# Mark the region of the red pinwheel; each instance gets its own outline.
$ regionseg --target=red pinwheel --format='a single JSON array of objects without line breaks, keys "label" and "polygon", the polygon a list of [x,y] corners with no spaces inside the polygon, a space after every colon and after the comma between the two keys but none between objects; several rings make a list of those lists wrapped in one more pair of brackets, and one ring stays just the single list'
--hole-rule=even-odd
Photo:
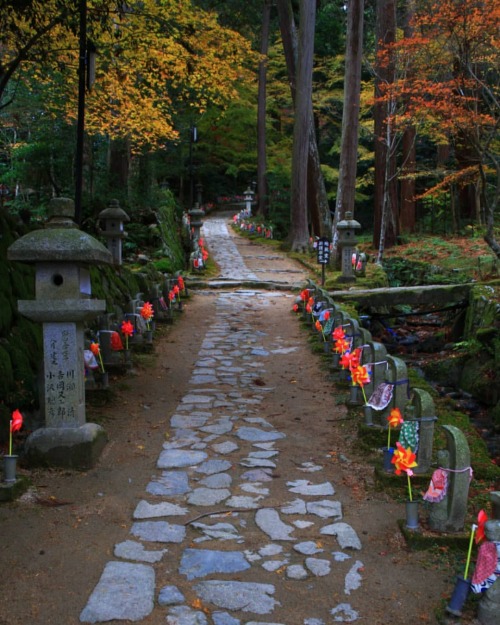
[{"label": "red pinwheel", "polygon": [[134,332],[134,327],[130,321],[126,320],[124,320],[121,325],[121,331],[122,333],[125,337],[125,349],[128,349],[128,341],[129,337],[132,337]]},{"label": "red pinwheel", "polygon": [[20,430],[23,424],[23,417],[20,411],[17,409],[12,412],[10,423],[9,434],[9,455],[12,455],[12,434]]},{"label": "red pinwheel", "polygon": [[339,326],[335,328],[332,334],[333,339],[335,340],[344,339],[345,337],[345,333],[342,327],[343,326]]},{"label": "red pinwheel", "polygon": [[478,514],[477,524],[477,528],[475,534],[475,541],[478,545],[485,537],[485,525],[488,520],[488,516],[482,508]]},{"label": "red pinwheel", "polygon": [[403,423],[404,421],[401,414],[400,409],[396,407],[396,408],[392,409],[387,419],[388,423],[388,432],[387,449],[391,449],[390,448],[391,428],[394,428]]},{"label": "red pinwheel", "polygon": [[100,347],[99,343],[94,342],[90,344],[90,349],[91,351],[98,360],[101,368],[101,370],[104,374],[104,366],[100,349]]}]

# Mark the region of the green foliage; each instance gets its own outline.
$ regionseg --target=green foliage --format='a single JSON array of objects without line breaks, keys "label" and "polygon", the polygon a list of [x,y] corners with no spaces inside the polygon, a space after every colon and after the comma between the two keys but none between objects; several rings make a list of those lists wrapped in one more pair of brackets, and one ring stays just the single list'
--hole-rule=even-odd
[{"label": "green foliage", "polygon": [[390,287],[441,284],[458,284],[468,282],[468,277],[462,273],[447,271],[438,266],[423,262],[415,261],[399,257],[384,258],[383,266],[388,278]]},{"label": "green foliage", "polygon": [[12,386],[14,382],[14,374],[11,360],[10,356],[8,352],[4,347],[0,346],[0,397],[4,398],[8,398]]}]

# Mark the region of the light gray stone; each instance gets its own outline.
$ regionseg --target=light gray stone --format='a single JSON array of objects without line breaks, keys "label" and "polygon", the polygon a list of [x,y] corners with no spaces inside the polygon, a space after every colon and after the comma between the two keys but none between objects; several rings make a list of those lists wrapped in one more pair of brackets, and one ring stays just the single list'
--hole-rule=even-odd
[{"label": "light gray stone", "polygon": [[192,522],[191,526],[201,531],[208,539],[227,540],[237,540],[241,538],[235,526],[229,523],[216,523],[212,525],[205,524],[201,522]]},{"label": "light gray stone", "polygon": [[291,492],[303,495],[314,496],[326,496],[333,495],[335,491],[333,486],[329,481],[321,484],[313,484],[307,480],[296,480],[291,482],[287,482],[287,486]]},{"label": "light gray stone", "polygon": [[199,487],[201,488],[194,489],[188,496],[187,500],[190,505],[209,506],[222,502],[232,495],[229,490],[225,488],[215,488]]},{"label": "light gray stone", "polygon": [[227,473],[218,473],[211,475],[209,475],[203,479],[198,483],[209,488],[226,488],[230,486],[232,482],[231,476]]},{"label": "light gray stone", "polygon": [[232,452],[237,450],[239,446],[235,443],[231,441],[225,441],[225,442],[212,445],[212,449],[218,453],[222,454],[224,455]]},{"label": "light gray stone", "polygon": [[258,510],[255,516],[255,521],[258,527],[264,532],[273,540],[279,540],[286,541],[295,540],[294,537],[290,536],[295,530],[295,528],[282,522],[277,511],[272,508],[264,508]]},{"label": "light gray stone", "polygon": [[221,612],[217,611],[212,613],[212,617],[214,625],[240,625],[241,623],[240,619],[235,618],[226,612]]},{"label": "light gray stone", "polygon": [[133,519],[141,519],[154,518],[168,516],[179,516],[187,514],[187,509],[181,506],[167,502],[163,502],[156,504],[152,504],[142,499],[138,504],[133,514]]},{"label": "light gray stone", "polygon": [[252,509],[258,508],[263,497],[261,496],[256,497],[244,496],[233,496],[226,500],[226,505],[233,508]]},{"label": "light gray stone", "polygon": [[204,461],[207,457],[207,453],[202,451],[184,450],[169,449],[161,452],[156,466],[161,469],[181,468],[185,467],[194,466]]},{"label": "light gray stone", "polygon": [[133,523],[130,533],[142,540],[151,542],[174,543],[179,543],[183,541],[185,537],[186,530],[184,526],[172,524],[164,521],[141,521]]},{"label": "light gray stone", "polygon": [[230,461],[222,459],[211,459],[204,462],[197,467],[195,471],[199,473],[203,473],[209,475],[226,471],[232,467],[232,463]]},{"label": "light gray stone", "polygon": [[115,545],[114,552],[115,557],[118,557],[124,559],[150,563],[155,563],[160,561],[165,553],[169,553],[167,549],[155,550],[146,550],[142,544],[135,541],[128,540]]},{"label": "light gray stone", "polygon": [[311,573],[317,577],[325,576],[329,574],[331,570],[331,564],[329,560],[324,559],[312,558],[310,557],[305,559],[305,566]]},{"label": "light gray stone", "polygon": [[307,513],[316,515],[322,518],[331,518],[342,519],[342,510],[341,503],[337,501],[323,500],[322,501],[312,502],[308,502],[306,506],[307,510]]},{"label": "light gray stone", "polygon": [[192,414],[180,415],[182,414],[174,414],[171,419],[170,423],[172,428],[197,428],[206,424],[207,418],[203,416]]},{"label": "light gray stone", "polygon": [[359,572],[363,567],[363,563],[357,560],[352,566],[347,574],[345,578],[344,586],[344,590],[345,594],[349,595],[352,591],[358,589],[361,585],[362,578]]},{"label": "light gray stone", "polygon": [[320,533],[323,535],[332,535],[336,537],[341,549],[349,548],[359,550],[361,549],[361,543],[354,529],[346,523],[342,522],[338,522],[321,528]]},{"label": "light gray stone", "polygon": [[179,572],[189,580],[217,573],[222,573],[229,574],[239,572],[246,570],[251,566],[241,551],[226,551],[216,550],[194,549],[184,549],[181,560]]},{"label": "light gray stone", "polygon": [[271,560],[267,561],[262,564],[262,568],[263,568],[269,572],[273,572],[287,565],[288,564],[288,560]]},{"label": "light gray stone", "polygon": [[91,594],[87,604],[80,614],[80,621],[84,623],[94,623],[115,620],[139,621],[145,618],[152,612],[154,605],[154,596],[155,578],[154,569],[150,566],[143,564],[135,564],[111,561],[107,563],[99,581]]},{"label": "light gray stone", "polygon": [[267,614],[273,611],[280,603],[273,598],[275,591],[275,586],[268,584],[246,582],[213,580],[209,580],[198,583],[194,586],[194,590],[202,601],[212,603],[218,607],[231,610],[241,610],[244,612],[252,612],[258,614]]},{"label": "light gray stone", "polygon": [[253,442],[261,442],[277,440],[281,439],[285,437],[285,435],[279,432],[275,431],[266,431],[258,428],[246,426],[241,426],[236,432],[236,436],[242,440]]},{"label": "light gray stone", "polygon": [[317,544],[313,541],[303,541],[305,542],[298,543],[293,546],[293,549],[298,552],[305,555],[312,555],[324,552],[324,549],[317,547]]},{"label": "light gray stone", "polygon": [[184,596],[175,585],[167,585],[162,588],[159,593],[158,599],[158,603],[160,606],[173,605],[183,603],[185,600]]},{"label": "light gray stone", "polygon": [[193,609],[187,606],[177,606],[170,609],[166,621],[167,625],[209,625],[206,616],[203,612]]},{"label": "light gray stone", "polygon": [[147,485],[146,490],[149,494],[161,496],[166,496],[181,495],[190,491],[188,475],[182,471],[164,471],[160,477],[156,477]]},{"label": "light gray stone", "polygon": [[307,578],[308,576],[306,569],[302,565],[298,564],[287,566],[286,570],[286,574],[287,578],[297,580],[302,580]]},{"label": "light gray stone", "polygon": [[302,514],[302,515],[306,514],[306,505],[304,500],[296,499],[291,502],[289,502],[285,505],[281,507],[281,512],[284,514]]}]

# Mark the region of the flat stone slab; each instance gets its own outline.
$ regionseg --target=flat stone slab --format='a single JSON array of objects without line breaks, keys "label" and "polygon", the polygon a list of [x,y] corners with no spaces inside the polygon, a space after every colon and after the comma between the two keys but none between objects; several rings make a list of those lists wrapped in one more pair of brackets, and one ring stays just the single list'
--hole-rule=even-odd
[{"label": "flat stone slab", "polygon": [[182,574],[189,580],[217,573],[224,573],[229,574],[243,571],[247,569],[251,566],[241,551],[228,551],[197,549],[186,549],[182,555],[179,571]]},{"label": "flat stone slab", "polygon": [[180,543],[184,540],[186,532],[186,528],[181,525],[171,524],[164,521],[141,521],[133,523],[130,533],[144,541],[152,542],[173,543]]},{"label": "flat stone slab", "polygon": [[163,502],[156,504],[152,504],[142,499],[138,504],[133,514],[133,519],[141,519],[154,518],[168,516],[181,516],[187,514],[187,508],[167,502]]},{"label": "flat stone slab", "polygon": [[314,576],[319,577],[328,575],[331,571],[331,564],[329,560],[309,557],[305,559],[305,566]]},{"label": "flat stone slab", "polygon": [[222,459],[212,459],[204,462],[197,467],[195,471],[199,473],[203,473],[209,475],[226,471],[232,467],[232,463],[230,461]]},{"label": "flat stone slab", "polygon": [[268,584],[246,582],[211,580],[198,583],[194,586],[194,590],[200,599],[213,604],[218,607],[231,610],[241,610],[244,612],[252,612],[258,614],[268,614],[273,611],[276,606],[281,604],[272,597],[275,592],[275,586]]},{"label": "flat stone slab", "polygon": [[362,549],[361,543],[354,529],[346,523],[342,522],[338,522],[321,528],[320,533],[323,535],[331,535],[336,536],[338,542],[342,550],[343,549],[350,548],[358,550]]},{"label": "flat stone slab", "polygon": [[206,460],[207,458],[207,453],[202,451],[177,449],[169,449],[161,452],[156,466],[161,469],[181,468],[185,467],[194,466]]},{"label": "flat stone slab", "polygon": [[167,549],[155,550],[146,550],[143,544],[135,541],[128,540],[115,545],[114,552],[115,557],[142,562],[155,563],[160,561],[165,553],[169,553]]},{"label": "flat stone slab", "polygon": [[249,481],[254,482],[268,482],[273,480],[272,474],[272,470],[268,469],[255,469],[244,472],[240,477],[240,479]]},{"label": "flat stone slab", "polygon": [[232,452],[237,450],[239,446],[235,443],[231,441],[225,441],[225,442],[212,445],[212,449],[218,453],[222,454],[224,455]]},{"label": "flat stone slab", "polygon": [[191,526],[201,531],[208,539],[229,540],[241,539],[242,538],[233,524],[221,522],[210,525],[200,522],[192,522]]},{"label": "flat stone slab", "polygon": [[245,467],[252,468],[272,468],[270,469],[276,468],[276,464],[272,461],[267,459],[261,458],[254,458],[248,457],[240,462],[240,465]]},{"label": "flat stone slab", "polygon": [[230,497],[231,493],[227,488],[215,488],[201,487],[192,491],[187,498],[188,503],[192,505],[209,506],[219,503]]},{"label": "flat stone slab", "polygon": [[307,513],[316,515],[322,518],[330,518],[334,517],[340,520],[342,517],[342,510],[341,503],[337,501],[325,500],[321,500],[323,501],[309,502],[306,505]]},{"label": "flat stone slab", "polygon": [[363,569],[363,563],[357,560],[352,566],[345,578],[344,586],[344,590],[345,594],[349,595],[353,590],[357,590],[361,585],[362,578],[359,571]]},{"label": "flat stone slab", "polygon": [[281,507],[281,512],[284,514],[306,514],[306,504],[304,500],[296,499],[288,503]]},{"label": "flat stone slab", "polygon": [[286,567],[286,574],[287,578],[297,580],[307,579],[308,575],[306,569],[302,565],[298,564],[294,564]]},{"label": "flat stone slab", "polygon": [[293,546],[293,549],[298,552],[305,555],[312,555],[324,552],[324,549],[318,547],[315,541],[305,541],[304,542],[298,543]]},{"label": "flat stone slab", "polygon": [[226,488],[230,486],[232,482],[232,477],[227,473],[216,473],[212,475],[209,475],[198,482],[204,486],[215,489],[222,488]]},{"label": "flat stone slab", "polygon": [[168,585],[161,588],[158,597],[158,603],[160,606],[173,605],[182,603],[186,600],[184,596],[175,585]]},{"label": "flat stone slab", "polygon": [[236,432],[236,436],[242,440],[253,442],[262,442],[278,440],[284,438],[285,434],[275,431],[266,431],[258,428],[247,426],[241,426]]},{"label": "flat stone slab", "polygon": [[146,490],[149,494],[161,496],[166,496],[181,495],[190,491],[188,473],[181,471],[164,471],[160,477],[156,477],[147,485]]},{"label": "flat stone slab", "polygon": [[86,623],[96,623],[114,620],[141,621],[153,611],[154,603],[155,576],[153,567],[143,564],[136,564],[112,561],[107,563],[99,581],[91,594],[87,604],[80,614],[80,621]]},{"label": "flat stone slab", "polygon": [[205,425],[207,421],[207,417],[202,416],[194,414],[188,414],[184,415],[176,414],[172,416],[170,423],[172,428],[197,428]]},{"label": "flat stone slab", "polygon": [[202,611],[196,610],[184,605],[182,606],[177,606],[170,608],[166,620],[167,625],[208,625],[207,617]]},{"label": "flat stone slab", "polygon": [[289,535],[295,531],[295,528],[282,522],[277,511],[271,508],[264,508],[258,510],[255,516],[255,521],[259,528],[269,536],[273,540],[293,541],[295,538]]},{"label": "flat stone slab", "polygon": [[333,495],[335,491],[333,486],[329,481],[321,484],[314,484],[307,480],[294,480],[296,481],[287,482],[287,486],[291,492],[303,495],[314,496],[324,496]]},{"label": "flat stone slab", "polygon": [[241,621],[238,619],[228,614],[230,613],[217,611],[212,613],[212,617],[214,625],[241,625]]},{"label": "flat stone slab", "polygon": [[253,497],[247,496],[231,496],[226,502],[227,506],[234,508],[253,509],[259,507],[262,496]]}]

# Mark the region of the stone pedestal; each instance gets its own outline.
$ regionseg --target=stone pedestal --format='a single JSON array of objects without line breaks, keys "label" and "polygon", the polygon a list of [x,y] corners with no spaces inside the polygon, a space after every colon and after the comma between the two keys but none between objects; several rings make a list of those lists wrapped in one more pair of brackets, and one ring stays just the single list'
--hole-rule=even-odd
[{"label": "stone pedestal", "polygon": [[91,299],[91,290],[89,264],[112,263],[111,254],[100,242],[78,229],[72,220],[74,209],[73,201],[65,198],[55,198],[49,208],[51,217],[45,229],[33,231],[15,242],[8,250],[9,260],[35,263],[35,300],[22,300],[18,302],[19,313],[43,325],[43,384],[40,401],[46,426],[35,431],[27,438],[25,459],[33,464],[87,469],[93,465],[101,451],[106,439],[105,432],[100,426],[86,422],[85,413],[84,358],[84,323],[93,319],[105,311],[106,301]]}]

